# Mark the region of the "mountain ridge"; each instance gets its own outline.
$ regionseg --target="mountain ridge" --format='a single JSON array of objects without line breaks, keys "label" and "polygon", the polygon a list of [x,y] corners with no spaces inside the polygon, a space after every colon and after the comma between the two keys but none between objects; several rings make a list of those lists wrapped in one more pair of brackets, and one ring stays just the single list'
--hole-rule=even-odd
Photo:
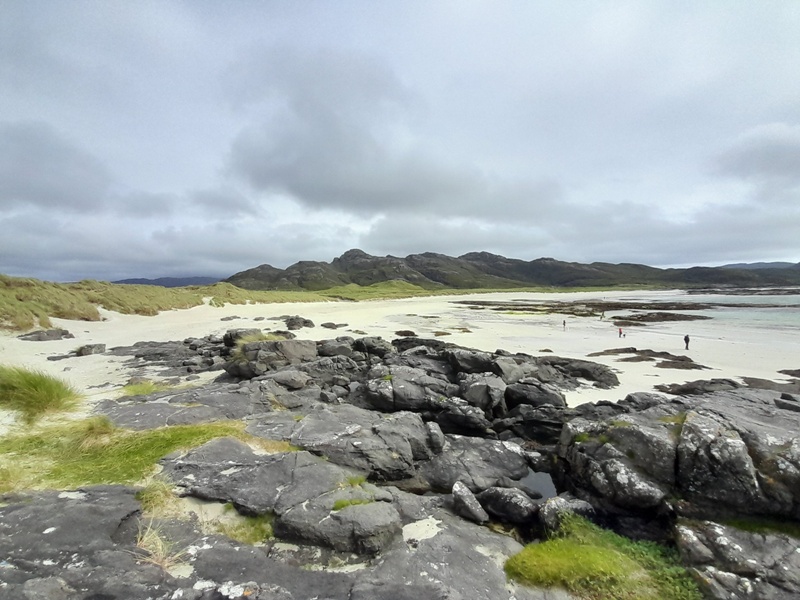
[{"label": "mountain ridge", "polygon": [[709,286],[746,287],[781,286],[800,286],[800,264],[786,263],[788,267],[699,267],[662,269],[641,264],[592,262],[588,264],[562,261],[547,257],[526,261],[485,252],[472,252],[456,257],[430,252],[409,255],[403,258],[394,256],[373,256],[359,249],[351,249],[330,261],[300,261],[282,270],[265,263],[237,273],[222,281],[250,290],[304,290],[315,291],[353,284],[364,286],[395,280],[402,280],[425,289],[508,289],[537,286],[556,287],[574,287],[642,285],[686,287]]}]

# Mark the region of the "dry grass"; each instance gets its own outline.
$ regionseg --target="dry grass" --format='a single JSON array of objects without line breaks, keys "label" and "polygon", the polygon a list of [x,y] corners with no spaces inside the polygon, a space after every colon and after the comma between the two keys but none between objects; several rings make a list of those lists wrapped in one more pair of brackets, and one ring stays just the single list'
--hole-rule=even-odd
[{"label": "dry grass", "polygon": [[226,283],[219,283],[208,286],[192,286],[177,288],[166,288],[158,286],[118,284],[87,280],[76,283],[64,284],[0,275],[0,328],[25,331],[38,326],[47,328],[53,326],[50,319],[54,317],[72,320],[97,321],[101,319],[98,307],[126,314],[154,315],[161,311],[188,308],[208,302],[214,307],[230,304],[330,301],[330,297],[311,292],[287,292],[278,291],[260,292],[245,290]]},{"label": "dry grass", "polygon": [[81,395],[68,384],[61,380],[39,371],[33,371],[17,367],[0,366],[0,407],[15,411],[20,415],[22,421],[26,424],[31,425],[46,414],[71,410],[77,407]]}]

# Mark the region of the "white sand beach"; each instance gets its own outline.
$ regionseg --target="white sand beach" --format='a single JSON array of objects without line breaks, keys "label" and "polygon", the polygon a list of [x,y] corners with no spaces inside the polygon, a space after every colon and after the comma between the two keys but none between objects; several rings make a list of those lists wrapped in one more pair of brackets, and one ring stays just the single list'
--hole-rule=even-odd
[{"label": "white sand beach", "polygon": [[[62,378],[86,395],[88,405],[99,399],[114,397],[135,372],[123,364],[126,358],[97,355],[50,361],[46,357],[66,354],[83,345],[102,343],[109,349],[142,341],[170,341],[222,333],[233,328],[286,329],[282,321],[270,319],[284,315],[299,315],[313,321],[317,327],[296,330],[297,338],[318,340],[344,335],[374,335],[394,340],[397,330],[411,330],[421,337],[434,337],[438,331],[442,340],[485,351],[500,349],[534,355],[548,354],[591,360],[608,365],[617,372],[621,386],[611,390],[599,390],[588,386],[564,393],[570,405],[603,400],[615,401],[634,391],[652,391],[656,384],[681,383],[698,379],[754,377],[781,382],[791,379],[777,372],[783,369],[800,369],[800,340],[798,322],[784,327],[730,318],[730,311],[697,311],[715,317],[709,320],[685,322],[665,322],[626,328],[622,340],[611,320],[617,315],[631,311],[606,312],[605,319],[554,314],[529,314],[476,310],[457,302],[465,300],[502,301],[648,300],[693,300],[680,291],[651,292],[590,292],[547,294],[517,293],[495,293],[464,296],[442,296],[381,301],[242,305],[230,305],[219,308],[206,305],[184,310],[167,311],[152,317],[125,315],[102,310],[103,322],[54,320],[54,326],[70,330],[75,339],[39,342],[23,341],[7,331],[0,336],[0,364],[37,369]],[[708,370],[681,370],[657,368],[654,362],[619,362],[620,356],[588,357],[592,353],[620,347],[632,347],[689,356]],[[326,322],[347,325],[335,330],[319,327]],[[690,350],[684,350],[683,336],[691,335]],[[716,300],[732,302],[741,300],[730,295]],[[218,372],[204,374],[208,379],[218,376]],[[797,308],[789,308],[795,318]]]}]

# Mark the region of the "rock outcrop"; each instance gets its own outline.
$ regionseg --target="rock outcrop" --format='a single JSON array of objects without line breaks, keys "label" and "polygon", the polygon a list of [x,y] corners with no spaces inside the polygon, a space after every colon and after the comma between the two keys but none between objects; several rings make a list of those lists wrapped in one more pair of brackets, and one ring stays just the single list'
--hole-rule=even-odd
[{"label": "rock outcrop", "polygon": [[[216,505],[226,504],[242,516],[271,518],[274,537],[256,546],[243,545],[223,535],[206,533],[197,519],[160,518],[154,525],[180,551],[180,568],[159,566],[139,544],[140,531],[155,523],[144,515],[134,488],[110,486],[2,497],[0,518],[0,600],[21,598],[296,599],[315,597],[353,599],[425,598],[458,599],[569,599],[567,592],[526,588],[507,581],[501,566],[522,544],[485,526],[490,521],[512,527],[528,539],[557,529],[565,512],[577,513],[634,536],[673,541],[710,598],[789,598],[799,594],[797,540],[786,533],[749,533],[728,524],[745,518],[800,522],[800,404],[792,394],[743,388],[697,393],[716,383],[687,386],[685,396],[634,393],[623,400],[566,408],[562,391],[589,383],[605,389],[615,384],[612,371],[588,361],[471,350],[434,340],[337,337],[326,341],[278,340],[237,343],[245,334],[239,329],[219,338],[134,346],[134,360],[176,372],[193,352],[206,369],[228,360],[217,382],[100,403],[95,409],[119,426],[137,430],[222,420],[243,420],[250,442],[223,437],[161,459],[161,474],[180,496]],[[545,471],[554,475],[557,497],[531,483]]]}]

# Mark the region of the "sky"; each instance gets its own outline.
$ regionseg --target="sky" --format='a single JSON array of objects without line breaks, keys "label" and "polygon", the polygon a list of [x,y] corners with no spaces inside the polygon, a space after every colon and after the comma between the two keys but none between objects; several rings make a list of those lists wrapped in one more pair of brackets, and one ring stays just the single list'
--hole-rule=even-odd
[{"label": "sky", "polygon": [[176,276],[226,276],[265,263],[282,269],[300,260],[329,261],[354,247],[378,256],[436,252],[454,256],[482,250],[524,260],[546,257],[575,262],[637,263],[665,267],[800,259],[800,1],[683,1],[405,0],[393,2],[355,1],[0,0],[0,273],[57,281]]}]

